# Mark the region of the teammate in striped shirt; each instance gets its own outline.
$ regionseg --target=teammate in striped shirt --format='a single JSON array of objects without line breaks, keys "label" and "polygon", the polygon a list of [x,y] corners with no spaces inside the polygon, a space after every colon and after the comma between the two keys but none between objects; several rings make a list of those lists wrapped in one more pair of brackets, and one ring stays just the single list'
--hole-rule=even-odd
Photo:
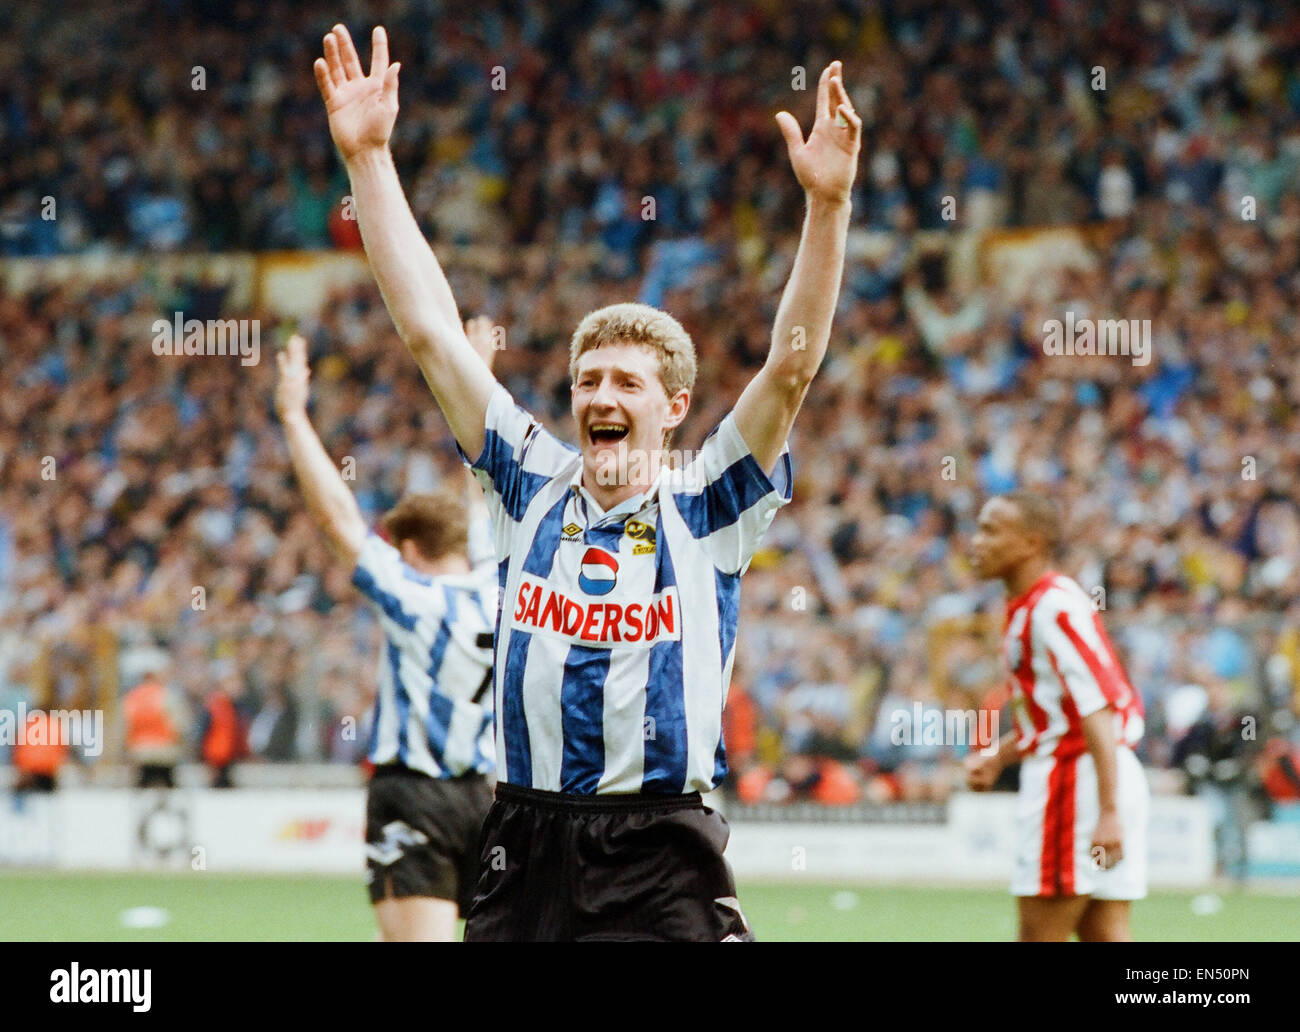
[{"label": "teammate in striped shirt", "polygon": [[[407,496],[382,519],[392,543],[367,530],[355,499],[323,447],[307,415],[308,373],[304,339],[296,335],[277,356],[279,370],[276,403],[306,505],[335,555],[353,569],[353,583],[375,611],[385,635],[367,757],[374,769],[367,794],[366,847],[369,889],[381,941],[449,941],[455,936],[457,911],[467,913],[477,875],[479,834],[490,802],[494,754],[490,705],[491,643],[496,614],[496,586],[489,523],[480,490],[467,480],[461,491]],[[467,328],[480,356],[490,362],[490,322],[479,318]]]},{"label": "teammate in striped shirt", "polygon": [[1132,751],[1143,734],[1143,704],[1126,677],[1090,598],[1076,582],[1052,569],[1051,563],[1061,532],[1052,502],[1031,492],[1015,492],[989,500],[981,511],[971,554],[978,576],[1002,580],[1010,594],[1002,649],[1010,680],[1016,729],[1004,737],[996,754],[969,758],[968,783],[973,790],[990,790],[1003,768],[1019,759],[1018,843],[1011,889],[1018,898],[1020,939],[1063,941],[1076,933],[1084,941],[1129,941],[1131,901],[1146,896],[1146,836],[1148,789],[1142,766]]},{"label": "teammate in striped shirt", "polygon": [[382,28],[373,33],[371,71],[366,76],[346,29],[336,25],[314,67],[334,139],[348,170],[364,245],[390,313],[486,492],[494,518],[503,605],[496,634],[497,796],[484,829],[482,870],[466,939],[742,939],[750,937],[723,854],[729,831],[699,797],[727,775],[720,723],[734,657],[740,577],[792,484],[785,439],[826,349],[840,283],[861,128],[834,62],[820,76],[813,129],[805,141],[794,117],[782,111],[776,118],[807,201],[802,240],[777,313],[769,359],[691,462],[676,472],[663,468],[667,437],[687,417],[696,369],[693,344],[675,319],[641,305],[614,305],[586,316],[571,342],[572,408],[579,449],[570,448],[542,429],[473,356],[448,284],[407,206],[387,145],[397,113],[397,76]]}]

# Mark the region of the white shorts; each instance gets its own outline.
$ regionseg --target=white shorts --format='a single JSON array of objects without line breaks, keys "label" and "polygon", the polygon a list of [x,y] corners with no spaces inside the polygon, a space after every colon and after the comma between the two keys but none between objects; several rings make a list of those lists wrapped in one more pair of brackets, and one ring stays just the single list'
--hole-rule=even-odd
[{"label": "white shorts", "polygon": [[1100,814],[1094,762],[1089,752],[1064,761],[1051,757],[1027,757],[1021,762],[1017,815],[1017,846],[1011,888],[1013,895],[1046,897],[1084,895],[1107,900],[1134,900],[1146,897],[1147,831],[1149,795],[1145,773],[1133,752],[1126,745],[1117,747],[1118,788],[1117,795],[1124,858],[1111,870],[1102,870],[1091,857],[1091,840]]}]

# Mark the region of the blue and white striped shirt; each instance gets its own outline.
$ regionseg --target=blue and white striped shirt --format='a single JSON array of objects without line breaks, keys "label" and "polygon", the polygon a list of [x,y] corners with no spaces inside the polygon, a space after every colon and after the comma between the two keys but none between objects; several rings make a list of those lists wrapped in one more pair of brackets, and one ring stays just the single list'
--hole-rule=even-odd
[{"label": "blue and white striped shirt", "polygon": [[494,681],[498,778],[513,785],[578,794],[617,793],[676,794],[713,789],[727,774],[721,719],[734,659],[740,580],[777,510],[791,498],[792,473],[788,450],[781,453],[774,485],[748,450],[731,415],[717,427],[685,470],[662,470],[651,489],[603,513],[581,483],[582,455],[547,432],[498,385],[487,408],[485,446],[473,466],[493,516],[501,593]]},{"label": "blue and white striped shirt", "polygon": [[[490,773],[494,770],[490,700],[486,692],[477,696],[492,663],[491,647],[485,643],[496,621],[496,586],[491,560],[477,563],[472,573],[428,578],[404,563],[398,550],[371,531],[359,555],[352,581],[377,612],[385,639],[379,666],[378,687],[368,750],[368,760],[377,765],[397,763],[435,778],[455,777],[469,772]],[[471,558],[476,550],[471,532]]]}]

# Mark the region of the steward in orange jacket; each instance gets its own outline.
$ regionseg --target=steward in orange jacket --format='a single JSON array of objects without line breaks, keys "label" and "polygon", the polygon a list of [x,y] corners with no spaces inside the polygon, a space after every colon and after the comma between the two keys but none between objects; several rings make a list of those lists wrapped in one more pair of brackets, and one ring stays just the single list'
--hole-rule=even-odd
[{"label": "steward in orange jacket", "polygon": [[126,752],[131,761],[139,766],[138,787],[174,787],[173,769],[181,759],[182,743],[180,715],[161,678],[149,673],[123,699]]},{"label": "steward in orange jacket", "polygon": [[67,756],[67,745],[60,739],[57,729],[46,712],[38,709],[30,712],[26,719],[26,725],[13,748],[12,761],[17,773],[16,788],[20,791],[34,791],[49,792],[55,789],[59,771]]}]

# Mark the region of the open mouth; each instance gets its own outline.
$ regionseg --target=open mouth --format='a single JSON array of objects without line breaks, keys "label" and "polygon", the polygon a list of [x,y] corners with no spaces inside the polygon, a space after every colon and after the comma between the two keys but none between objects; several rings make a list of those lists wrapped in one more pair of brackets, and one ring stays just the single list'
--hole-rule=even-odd
[{"label": "open mouth", "polygon": [[619,442],[628,436],[629,428],[625,424],[600,422],[591,424],[589,428],[589,436],[594,444],[611,444]]}]

